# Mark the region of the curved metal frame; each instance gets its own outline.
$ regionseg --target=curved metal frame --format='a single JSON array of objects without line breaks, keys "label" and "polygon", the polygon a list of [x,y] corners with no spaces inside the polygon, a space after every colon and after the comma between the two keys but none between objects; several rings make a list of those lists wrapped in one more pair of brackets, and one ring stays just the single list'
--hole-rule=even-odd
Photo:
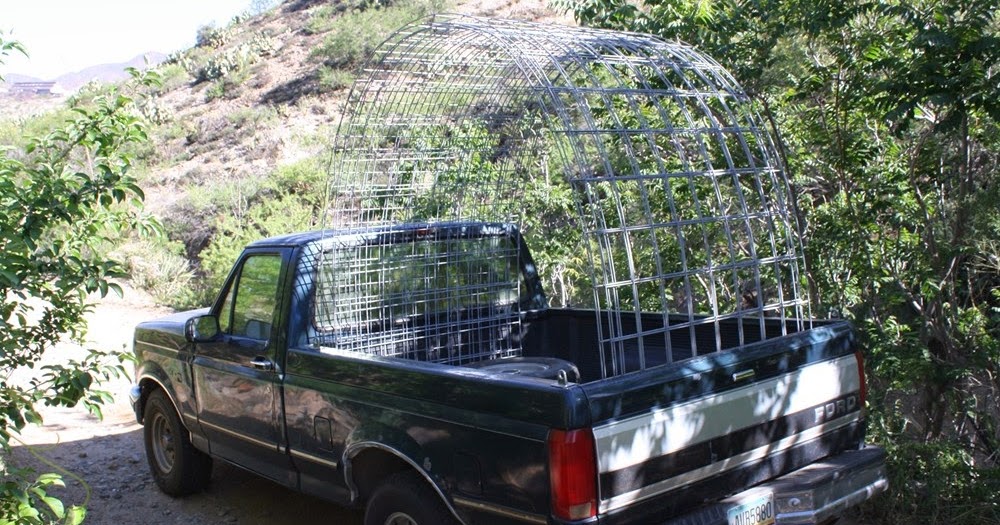
[{"label": "curved metal frame", "polygon": [[[328,224],[367,228],[402,222],[480,221],[516,224],[534,249],[540,268],[567,303],[589,295],[596,311],[603,376],[615,376],[681,358],[717,351],[801,330],[809,319],[800,243],[791,206],[791,194],[773,141],[750,98],[720,64],[685,44],[666,42],[647,35],[454,15],[436,15],[405,27],[387,40],[377,51],[352,90],[336,142]],[[538,253],[538,243],[553,238],[552,228],[577,249]],[[551,216],[572,207],[576,216]]]}]

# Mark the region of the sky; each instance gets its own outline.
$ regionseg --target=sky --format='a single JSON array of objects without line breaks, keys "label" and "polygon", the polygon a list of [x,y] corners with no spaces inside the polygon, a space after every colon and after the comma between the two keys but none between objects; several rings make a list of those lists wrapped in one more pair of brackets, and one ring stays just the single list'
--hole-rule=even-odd
[{"label": "sky", "polygon": [[225,26],[234,15],[247,10],[251,4],[249,0],[0,0],[0,30],[5,38],[19,41],[25,46],[31,58],[25,58],[15,51],[4,59],[6,63],[0,66],[0,74],[17,73],[50,80],[62,74],[73,72],[98,64],[124,62],[140,54],[152,51],[166,54],[193,46],[198,27],[212,23],[218,26]]}]

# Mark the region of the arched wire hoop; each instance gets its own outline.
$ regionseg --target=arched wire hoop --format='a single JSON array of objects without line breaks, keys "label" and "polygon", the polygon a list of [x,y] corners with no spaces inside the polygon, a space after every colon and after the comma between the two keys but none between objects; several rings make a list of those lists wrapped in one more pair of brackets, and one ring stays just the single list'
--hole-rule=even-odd
[{"label": "arched wire hoop", "polygon": [[[716,61],[681,43],[668,43],[648,35],[441,14],[401,28],[378,49],[352,90],[335,144],[329,220],[333,228],[350,227],[370,232],[361,249],[355,247],[329,258],[343,260],[385,257],[385,232],[404,222],[430,225],[474,222],[518,227],[534,254],[551,301],[559,306],[593,303],[601,373],[605,378],[802,330],[808,302],[801,282],[803,262],[791,207],[791,195],[772,140],[747,95]],[[463,258],[460,271],[486,273],[466,259],[521,257],[519,250],[457,253],[455,244],[374,268],[357,266],[329,272],[331,281],[320,289],[338,290],[316,300],[332,302],[320,310],[340,313],[314,321],[327,329],[350,317],[355,327],[403,310],[409,315],[430,315],[414,302],[465,307],[503,304],[487,322],[477,317],[478,329],[458,323],[428,322],[387,337],[383,355],[403,355],[399,340],[465,341],[467,349],[434,351],[435,360],[457,365],[480,359],[521,355],[524,310],[539,306],[525,301],[498,304],[496,285],[523,287],[524,283],[505,273],[495,283],[468,285],[469,278],[440,277],[442,256]],[[462,282],[438,298],[429,287],[399,291],[399,281]],[[482,323],[491,323],[490,337],[469,337],[469,333],[483,334]]]}]

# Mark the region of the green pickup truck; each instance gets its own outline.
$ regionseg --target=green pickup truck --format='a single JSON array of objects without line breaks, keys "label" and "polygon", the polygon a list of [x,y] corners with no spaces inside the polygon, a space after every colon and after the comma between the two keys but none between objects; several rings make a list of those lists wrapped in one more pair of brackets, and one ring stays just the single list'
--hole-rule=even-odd
[{"label": "green pickup truck", "polygon": [[[804,327],[784,318],[718,320],[713,324],[657,312],[592,311],[549,307],[531,255],[517,228],[507,223],[456,222],[411,224],[295,234],[256,241],[244,249],[213,306],[140,324],[135,332],[136,381],[130,396],[141,424],[152,476],[163,491],[174,496],[200,491],[209,481],[213,460],[223,460],[300,491],[346,505],[364,506],[367,525],[467,523],[609,524],[650,523],[756,525],[826,522],[887,488],[883,450],[865,445],[865,381],[862,360],[851,326],[844,321],[814,321]],[[599,331],[612,324],[621,332],[645,335],[616,342],[620,352],[602,352]]]}]

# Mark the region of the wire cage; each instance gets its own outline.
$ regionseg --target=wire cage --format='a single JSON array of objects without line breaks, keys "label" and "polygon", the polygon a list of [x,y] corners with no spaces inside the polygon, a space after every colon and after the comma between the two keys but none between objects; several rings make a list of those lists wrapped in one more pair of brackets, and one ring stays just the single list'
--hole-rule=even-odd
[{"label": "wire cage", "polygon": [[[330,184],[331,206],[327,221],[337,228],[364,233],[352,241],[327,244],[319,289],[341,293],[318,294],[317,312],[336,312],[315,321],[320,329],[380,325],[380,355],[404,356],[414,348],[432,349],[434,361],[453,364],[520,355],[525,316],[540,307],[522,270],[539,273],[554,307],[593,307],[602,377],[614,376],[802,330],[809,319],[801,253],[789,188],[772,140],[752,101],[720,64],[687,45],[663,41],[648,35],[455,15],[436,15],[402,28],[380,46],[354,85],[336,141]],[[536,258],[526,262],[521,236]],[[358,331],[358,341],[373,339],[368,329]]]}]

